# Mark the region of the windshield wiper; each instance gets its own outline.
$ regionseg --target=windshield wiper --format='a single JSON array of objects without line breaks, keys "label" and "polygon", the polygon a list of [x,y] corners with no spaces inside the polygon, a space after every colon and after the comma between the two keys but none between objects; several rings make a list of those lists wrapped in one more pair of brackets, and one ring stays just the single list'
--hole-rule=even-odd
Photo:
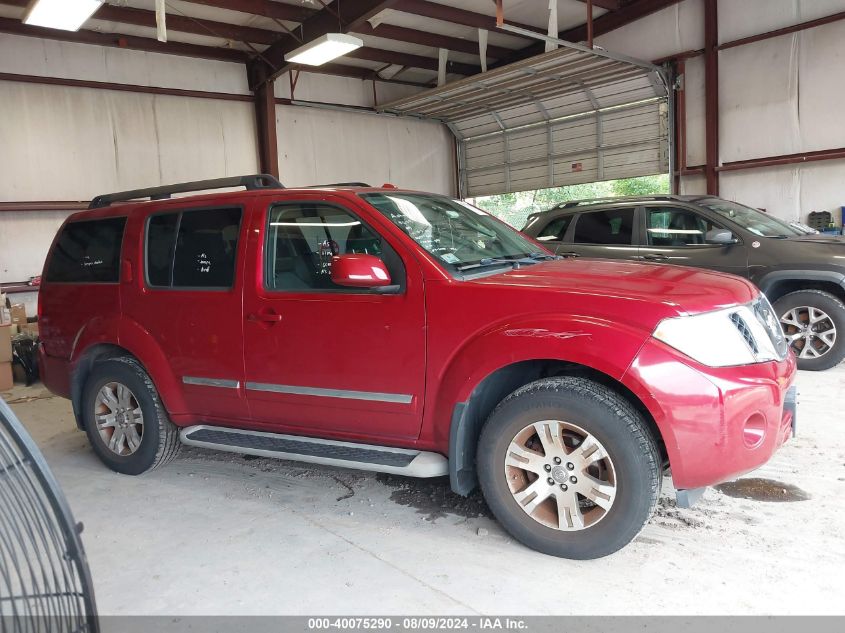
[{"label": "windshield wiper", "polygon": [[524,255],[508,258],[484,258],[476,262],[462,265],[457,267],[458,272],[478,268],[499,265],[511,265],[514,270],[519,269],[522,264],[535,264],[541,261],[555,259],[562,259],[560,257],[545,253],[539,252],[535,252]]}]

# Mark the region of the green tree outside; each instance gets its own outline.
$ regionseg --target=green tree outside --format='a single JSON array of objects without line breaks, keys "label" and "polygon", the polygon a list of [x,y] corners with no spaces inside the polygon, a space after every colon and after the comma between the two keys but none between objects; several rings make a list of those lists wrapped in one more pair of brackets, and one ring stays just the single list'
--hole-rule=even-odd
[{"label": "green tree outside", "polygon": [[518,229],[522,229],[529,214],[548,209],[564,202],[576,200],[624,196],[634,196],[660,194],[667,194],[671,191],[668,174],[656,175],[575,185],[473,198],[467,199],[470,203],[492,214]]}]

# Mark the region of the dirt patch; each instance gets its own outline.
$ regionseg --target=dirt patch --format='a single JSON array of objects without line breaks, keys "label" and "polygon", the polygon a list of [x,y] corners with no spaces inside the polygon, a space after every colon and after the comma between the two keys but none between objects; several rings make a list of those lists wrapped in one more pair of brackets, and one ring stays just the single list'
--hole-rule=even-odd
[{"label": "dirt patch", "polygon": [[480,490],[476,489],[469,497],[463,497],[452,492],[447,478],[412,479],[388,474],[378,474],[376,480],[394,489],[390,496],[391,500],[400,505],[414,508],[429,521],[445,518],[448,513],[466,518],[492,517],[492,514],[483,499]]},{"label": "dirt patch", "polygon": [[668,497],[660,497],[653,520],[655,524],[671,529],[676,530],[692,528],[697,529],[711,529],[711,525],[707,522],[707,513],[701,507],[693,508],[679,508],[675,500]]},{"label": "dirt patch", "polygon": [[749,499],[767,502],[792,502],[809,500],[811,496],[801,489],[793,485],[769,479],[759,478],[749,478],[721,484],[714,487],[724,494],[732,497]]}]

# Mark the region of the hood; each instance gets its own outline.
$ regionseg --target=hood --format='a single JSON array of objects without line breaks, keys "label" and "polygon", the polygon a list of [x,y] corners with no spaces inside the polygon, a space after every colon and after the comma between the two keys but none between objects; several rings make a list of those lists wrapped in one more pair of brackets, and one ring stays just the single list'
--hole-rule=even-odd
[{"label": "hood", "polygon": [[519,287],[591,296],[602,303],[616,299],[626,302],[635,302],[643,307],[660,306],[655,312],[661,314],[694,314],[751,302],[759,293],[752,283],[733,275],[681,266],[596,259],[566,259],[540,263],[479,279],[477,283],[498,285],[508,287]]},{"label": "hood", "polygon": [[791,243],[812,243],[830,245],[837,245],[841,246],[845,245],[845,236],[839,235],[840,236],[820,233],[818,234],[812,234],[788,239]]}]

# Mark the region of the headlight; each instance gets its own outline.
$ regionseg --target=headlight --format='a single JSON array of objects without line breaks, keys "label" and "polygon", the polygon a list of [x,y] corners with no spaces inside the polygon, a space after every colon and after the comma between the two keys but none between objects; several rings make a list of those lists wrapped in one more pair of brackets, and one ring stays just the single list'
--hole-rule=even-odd
[{"label": "headlight", "polygon": [[787,348],[783,334],[767,299],[762,295],[751,304],[719,310],[698,315],[668,318],[660,322],[654,332],[653,336],[700,363],[714,367],[734,366],[766,362],[786,358]]}]

